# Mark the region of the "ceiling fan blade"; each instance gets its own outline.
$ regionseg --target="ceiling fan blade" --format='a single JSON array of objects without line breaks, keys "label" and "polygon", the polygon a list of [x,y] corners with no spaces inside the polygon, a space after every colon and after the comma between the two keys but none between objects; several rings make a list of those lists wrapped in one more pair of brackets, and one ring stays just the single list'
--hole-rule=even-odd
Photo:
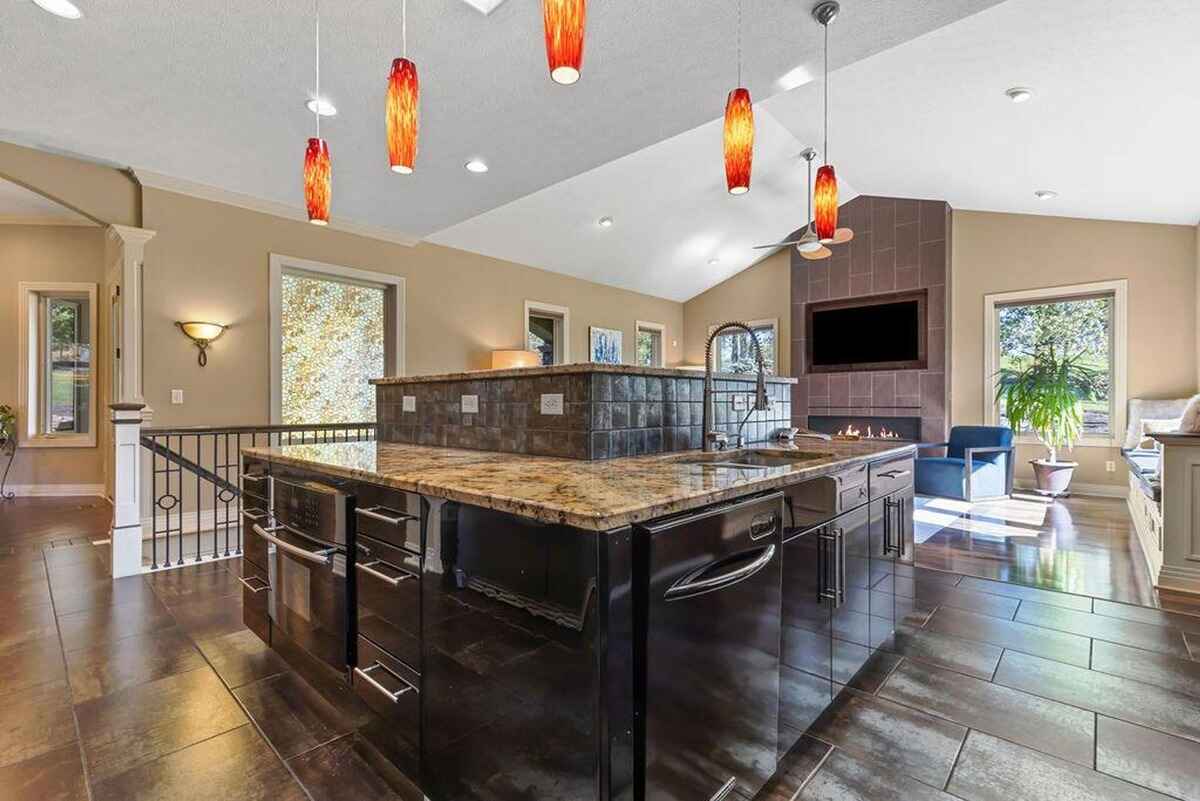
[{"label": "ceiling fan blade", "polygon": [[852,229],[848,228],[837,228],[834,235],[833,240],[833,244],[842,244],[851,241],[854,237],[854,233]]},{"label": "ceiling fan blade", "polygon": [[765,245],[753,246],[753,249],[781,248],[796,244],[799,244],[807,240],[801,239],[797,239]]},{"label": "ceiling fan blade", "polygon": [[801,251],[799,255],[808,260],[819,260],[827,258],[832,255],[832,251],[825,247],[821,247],[820,249],[809,252]]}]

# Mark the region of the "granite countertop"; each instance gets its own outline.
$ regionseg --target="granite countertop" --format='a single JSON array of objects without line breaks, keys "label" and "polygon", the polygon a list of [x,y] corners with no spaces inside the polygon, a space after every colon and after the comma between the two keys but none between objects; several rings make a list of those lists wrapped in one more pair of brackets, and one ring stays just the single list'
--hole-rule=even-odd
[{"label": "granite countertop", "polygon": [[[589,461],[379,442],[315,444],[243,448],[247,455],[349,479],[359,479],[400,489],[590,530],[608,530],[756,492],[777,488],[843,469],[865,459],[913,451],[913,444],[874,441],[834,442],[804,440],[795,445],[754,445],[754,450],[799,451],[821,453],[822,457],[773,468],[752,470],[684,463],[700,455],[699,451]],[[736,458],[736,452],[723,454],[724,459]]]},{"label": "granite countertop", "polygon": [[[681,368],[664,368],[619,364],[579,363],[549,366],[469,371],[427,375],[386,377],[370,380],[371,385],[398,385],[501,378],[535,378],[541,376],[602,373],[611,374],[648,375],[683,378],[704,378],[704,370]],[[725,379],[756,380],[756,373],[713,373],[714,378]],[[769,383],[796,384],[798,379],[789,377],[768,375],[765,380]]]}]

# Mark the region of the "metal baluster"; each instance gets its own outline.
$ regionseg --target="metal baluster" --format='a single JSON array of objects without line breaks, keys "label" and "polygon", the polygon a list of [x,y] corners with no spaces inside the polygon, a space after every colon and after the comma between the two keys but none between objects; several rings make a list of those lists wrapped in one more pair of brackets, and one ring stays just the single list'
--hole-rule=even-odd
[{"label": "metal baluster", "polygon": [[[158,566],[157,559],[157,532],[158,486],[157,449],[151,449],[152,501],[151,517],[152,539],[152,570],[156,570]],[[151,437],[152,443],[157,444],[159,438]]]}]

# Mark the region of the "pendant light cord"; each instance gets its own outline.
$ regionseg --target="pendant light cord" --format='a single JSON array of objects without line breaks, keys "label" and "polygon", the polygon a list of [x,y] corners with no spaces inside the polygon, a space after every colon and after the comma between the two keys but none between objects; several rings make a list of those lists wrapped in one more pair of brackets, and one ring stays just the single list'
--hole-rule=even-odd
[{"label": "pendant light cord", "polygon": [[737,0],[737,75],[737,85],[740,89],[742,85],[742,0]]},{"label": "pendant light cord", "polygon": [[407,58],[407,0],[402,0],[402,53],[403,57]]},{"label": "pendant light cord", "polygon": [[828,101],[829,58],[828,60],[829,49],[828,40],[829,22],[823,23],[824,33],[824,68],[823,72],[824,88],[824,137],[822,158],[824,164],[829,164],[828,153],[829,106]]},{"label": "pendant light cord", "polygon": [[321,104],[320,85],[320,25],[319,0],[314,0],[315,32],[315,44],[316,56],[315,60],[316,104],[316,129],[317,139],[320,139]]}]

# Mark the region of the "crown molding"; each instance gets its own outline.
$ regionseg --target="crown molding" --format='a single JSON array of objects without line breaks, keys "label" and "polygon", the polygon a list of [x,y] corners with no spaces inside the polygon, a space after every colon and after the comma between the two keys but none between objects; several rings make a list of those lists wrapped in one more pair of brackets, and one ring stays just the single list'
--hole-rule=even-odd
[{"label": "crown molding", "polygon": [[[193,197],[300,222],[308,222],[304,210],[289,205],[162,174],[139,168],[132,168],[131,172],[141,186]],[[325,230],[333,230],[411,247],[421,243],[421,238],[386,228],[333,219]]]},{"label": "crown molding", "polygon": [[79,217],[37,216],[0,215],[0,225],[58,226],[75,227],[99,227],[98,223],[88,219]]}]

